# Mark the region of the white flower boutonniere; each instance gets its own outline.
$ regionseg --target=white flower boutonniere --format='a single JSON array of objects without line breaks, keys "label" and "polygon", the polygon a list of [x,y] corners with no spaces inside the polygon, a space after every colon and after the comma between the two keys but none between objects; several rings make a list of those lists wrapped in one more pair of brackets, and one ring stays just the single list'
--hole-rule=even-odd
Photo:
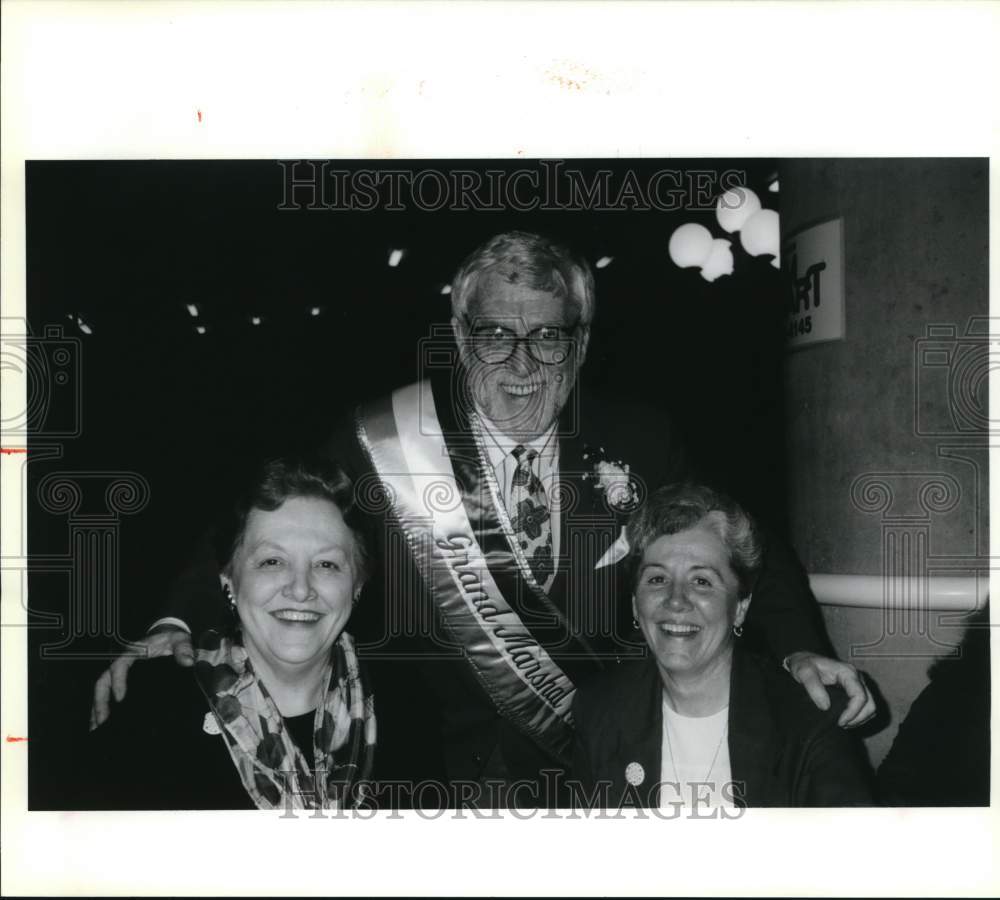
[{"label": "white flower boutonniere", "polygon": [[592,472],[584,474],[584,480],[593,480],[595,489],[604,493],[605,501],[611,510],[618,513],[631,513],[638,506],[639,494],[637,486],[630,473],[629,465],[620,460],[607,460],[603,446],[594,450],[588,448],[584,453],[584,460],[592,461]]}]

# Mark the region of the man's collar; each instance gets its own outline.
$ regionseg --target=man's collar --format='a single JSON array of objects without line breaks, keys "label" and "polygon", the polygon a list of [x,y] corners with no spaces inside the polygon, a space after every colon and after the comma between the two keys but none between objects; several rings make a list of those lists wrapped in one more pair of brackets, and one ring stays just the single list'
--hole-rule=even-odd
[{"label": "man's collar", "polygon": [[555,436],[558,422],[554,422],[543,434],[530,441],[519,440],[504,434],[500,428],[477,409],[476,414],[482,425],[484,441],[491,465],[496,469],[516,446],[522,445],[529,449],[534,449],[539,456],[554,455],[557,451],[557,443]]}]

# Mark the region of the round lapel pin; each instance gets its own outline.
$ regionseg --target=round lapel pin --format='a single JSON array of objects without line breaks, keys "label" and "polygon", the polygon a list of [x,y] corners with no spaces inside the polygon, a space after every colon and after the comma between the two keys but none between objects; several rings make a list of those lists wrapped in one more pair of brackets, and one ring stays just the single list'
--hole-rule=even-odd
[{"label": "round lapel pin", "polygon": [[625,773],[625,778],[630,785],[637,786],[641,785],[645,778],[645,772],[643,766],[637,762],[631,762],[626,766]]}]

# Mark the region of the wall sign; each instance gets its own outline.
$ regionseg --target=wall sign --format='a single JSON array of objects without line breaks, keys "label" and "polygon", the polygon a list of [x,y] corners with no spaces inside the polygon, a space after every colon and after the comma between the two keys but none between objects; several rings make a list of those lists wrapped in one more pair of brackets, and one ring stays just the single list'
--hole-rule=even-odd
[{"label": "wall sign", "polygon": [[790,349],[844,338],[845,333],[842,219],[836,219],[801,230],[788,238],[783,246],[782,258],[791,283],[787,322],[787,342]]}]

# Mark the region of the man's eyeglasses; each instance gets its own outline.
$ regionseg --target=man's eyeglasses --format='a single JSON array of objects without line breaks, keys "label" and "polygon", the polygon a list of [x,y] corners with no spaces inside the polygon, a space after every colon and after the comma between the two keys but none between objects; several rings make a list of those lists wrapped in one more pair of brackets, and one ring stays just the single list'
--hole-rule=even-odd
[{"label": "man's eyeglasses", "polygon": [[559,365],[566,361],[573,349],[578,323],[569,329],[558,326],[547,325],[536,328],[524,335],[518,335],[515,331],[497,324],[476,325],[467,323],[471,349],[477,359],[486,364],[504,363],[513,356],[519,343],[523,341],[531,358],[544,365]]}]

